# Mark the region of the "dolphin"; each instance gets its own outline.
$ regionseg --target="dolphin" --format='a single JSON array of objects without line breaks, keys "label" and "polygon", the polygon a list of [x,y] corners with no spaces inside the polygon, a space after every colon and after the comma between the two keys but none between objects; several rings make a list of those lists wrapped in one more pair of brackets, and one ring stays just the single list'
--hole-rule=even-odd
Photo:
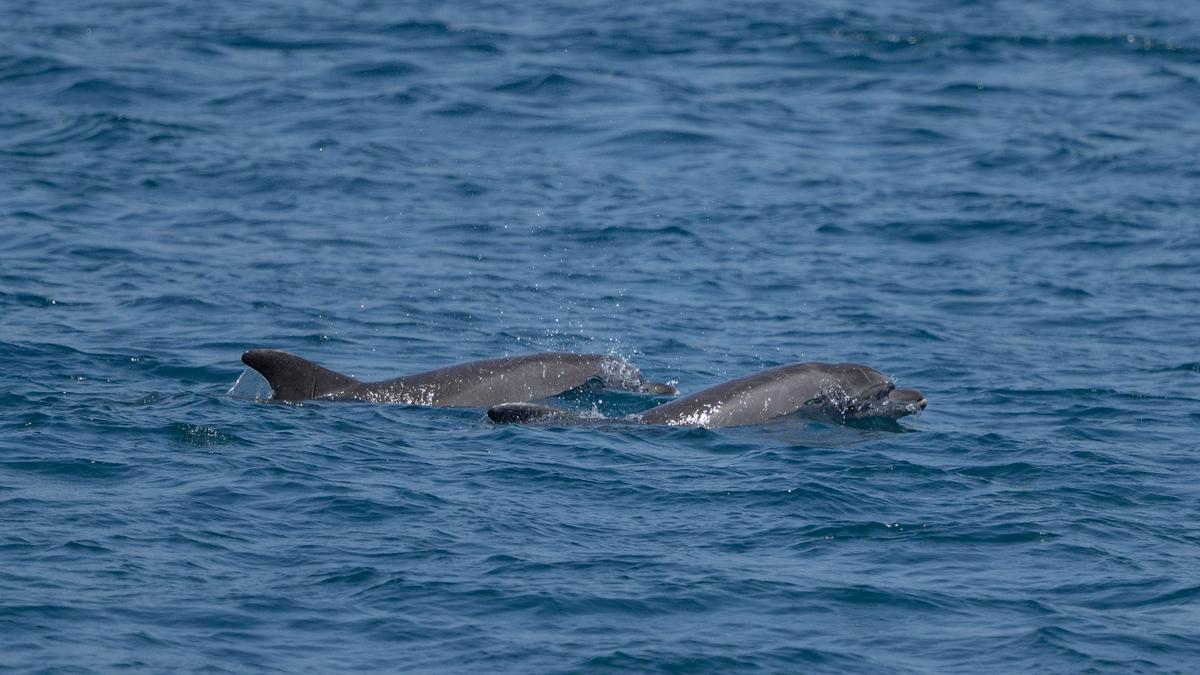
[{"label": "dolphin", "polygon": [[609,388],[673,396],[679,392],[670,384],[647,382],[636,367],[618,356],[550,352],[469,362],[380,382],[362,382],[285,351],[262,349],[244,352],[242,362],[262,375],[271,386],[274,401],[343,400],[445,407],[489,407],[504,402],[530,401],[556,395],[595,380]]},{"label": "dolphin", "polygon": [[[926,398],[916,389],[897,389],[890,377],[868,366],[850,363],[826,363],[807,362],[780,366],[730,381],[623,418],[626,422],[663,425],[714,428],[756,424],[794,413],[841,422],[869,418],[898,418],[919,412],[927,406]],[[561,423],[584,422],[593,419],[581,413],[525,402],[510,402],[489,408],[488,417],[497,423]]]}]

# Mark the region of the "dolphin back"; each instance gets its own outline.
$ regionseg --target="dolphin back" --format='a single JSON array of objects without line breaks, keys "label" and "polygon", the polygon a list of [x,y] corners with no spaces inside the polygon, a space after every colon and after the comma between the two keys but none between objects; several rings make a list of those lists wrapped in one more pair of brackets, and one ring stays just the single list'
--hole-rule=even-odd
[{"label": "dolphin back", "polygon": [[546,352],[542,353],[469,362],[408,376],[387,382],[364,384],[357,394],[381,400],[403,400],[413,398],[425,404],[458,407],[488,407],[507,402],[525,402],[553,396],[596,381],[606,388],[653,393],[671,393],[676,391],[670,385],[646,382],[637,368],[622,358],[611,355]]},{"label": "dolphin back", "polygon": [[844,407],[857,399],[860,394],[891,382],[883,373],[866,366],[847,363],[836,364],[809,362],[780,366],[721,384],[643,412],[637,417],[644,423],[713,428],[760,423],[799,411],[824,412],[832,407]]},{"label": "dolphin back", "polygon": [[262,375],[269,383],[273,392],[272,401],[301,401],[335,395],[359,384],[355,379],[325,368],[315,363],[285,351],[263,349],[247,351],[242,356],[242,362]]},{"label": "dolphin back", "polygon": [[379,382],[362,382],[330,370],[296,355],[278,350],[251,350],[242,355],[242,361],[268,379],[275,401],[300,401],[318,398],[447,407],[490,407],[506,402],[530,401],[555,395],[585,385],[594,380],[607,388],[662,394],[678,394],[671,384],[647,382],[635,366],[618,356],[550,352],[469,362]]}]

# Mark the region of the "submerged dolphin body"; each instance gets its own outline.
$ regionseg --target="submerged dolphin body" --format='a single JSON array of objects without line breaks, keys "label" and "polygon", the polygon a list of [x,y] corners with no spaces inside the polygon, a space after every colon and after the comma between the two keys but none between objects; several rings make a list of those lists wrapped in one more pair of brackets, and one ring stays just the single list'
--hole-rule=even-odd
[{"label": "submerged dolphin body", "polygon": [[[875,369],[858,364],[796,363],[767,370],[727,382],[655,407],[623,419],[635,423],[713,428],[754,424],[797,412],[814,417],[844,421],[869,418],[887,418],[894,419],[919,412],[926,407],[927,401],[920,392],[912,389],[896,389],[891,379]],[[489,409],[488,416],[497,423],[539,422],[548,423],[584,422],[590,418],[576,412],[521,402],[510,402]]]},{"label": "submerged dolphin body", "polygon": [[277,350],[251,350],[242,354],[243,363],[261,374],[270,383],[275,401],[344,400],[449,407],[488,407],[504,402],[530,401],[556,395],[596,380],[608,388],[659,394],[677,394],[672,385],[647,382],[635,366],[619,357],[608,355],[564,353],[544,353],[476,361],[379,382],[362,382],[290,353]]}]

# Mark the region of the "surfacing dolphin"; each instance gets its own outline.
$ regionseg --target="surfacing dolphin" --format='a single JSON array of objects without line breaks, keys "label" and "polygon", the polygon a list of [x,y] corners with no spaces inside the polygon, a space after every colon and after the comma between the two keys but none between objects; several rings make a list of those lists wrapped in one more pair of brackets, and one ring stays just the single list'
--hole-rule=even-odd
[{"label": "surfacing dolphin", "polygon": [[[756,424],[793,413],[841,422],[869,418],[896,419],[922,411],[928,403],[918,390],[897,388],[889,377],[870,367],[849,363],[832,364],[808,362],[780,366],[724,383],[621,419],[634,423],[713,428]],[[490,408],[487,416],[497,423],[564,423],[585,422],[592,419],[581,413],[524,402],[510,402]]]},{"label": "surfacing dolphin", "polygon": [[552,352],[476,361],[379,382],[362,382],[285,351],[273,350],[251,350],[242,354],[243,363],[261,374],[270,384],[274,401],[343,400],[448,407],[489,407],[504,402],[530,401],[553,396],[595,381],[608,388],[649,393],[673,395],[679,392],[669,384],[647,382],[636,367],[622,358],[609,355],[562,353]]}]

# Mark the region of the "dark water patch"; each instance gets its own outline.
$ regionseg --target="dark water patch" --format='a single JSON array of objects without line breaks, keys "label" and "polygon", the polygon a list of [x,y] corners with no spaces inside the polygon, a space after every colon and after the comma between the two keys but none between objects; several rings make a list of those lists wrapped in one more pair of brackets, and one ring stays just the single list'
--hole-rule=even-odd
[{"label": "dark water patch", "polygon": [[475,197],[487,194],[490,190],[476,182],[466,181],[455,185],[455,191],[460,195],[464,197]]},{"label": "dark water patch", "polygon": [[[1193,604],[1200,596],[1200,586],[1192,585],[1184,585],[1166,580],[1155,580],[1132,588],[1124,583],[1118,589],[1111,586],[1099,586],[1093,589],[1096,598],[1085,602],[1088,607],[1104,611],[1181,606],[1185,607]],[[1175,587],[1164,591],[1163,586]]]},{"label": "dark water patch", "polygon": [[652,226],[622,225],[610,225],[595,229],[572,228],[573,236],[584,242],[609,243],[634,243],[658,240],[672,241],[683,240],[699,241],[700,239],[692,230],[685,226],[674,225]]},{"label": "dark water patch", "polygon": [[285,109],[289,107],[298,107],[309,103],[310,99],[302,93],[298,92],[293,89],[282,89],[270,87],[256,86],[246,88],[236,89],[231,93],[228,88],[214,91],[205,101],[205,105],[221,109],[256,109],[264,107]]},{"label": "dark water patch", "polygon": [[[18,431],[29,431],[43,428],[52,424],[54,420],[53,416],[45,413],[33,412],[20,419],[4,425]],[[18,397],[9,395],[0,397],[0,401],[12,404],[17,402],[21,403],[25,403],[23,397]]]},{"label": "dark water patch", "polygon": [[279,508],[308,514],[315,518],[323,519],[328,518],[338,522],[377,522],[390,520],[400,517],[410,517],[428,513],[427,509],[411,504],[387,503],[371,499],[346,496],[323,496],[292,499],[278,505]]},{"label": "dark water patch", "polygon": [[0,306],[5,306],[18,305],[28,307],[44,308],[49,307],[67,307],[69,303],[61,303],[56,299],[49,297],[28,293],[8,293],[0,291]]},{"label": "dark water patch", "polygon": [[993,96],[1002,95],[1007,96],[1017,94],[1014,90],[1008,87],[991,84],[985,85],[981,82],[976,83],[958,82],[952,82],[944,85],[934,93],[958,96],[969,96],[982,95]]},{"label": "dark water patch", "polygon": [[471,117],[482,115],[494,114],[494,111],[488,106],[479,103],[467,101],[459,101],[441,107],[435,110],[434,114],[445,117],[454,118]]},{"label": "dark water patch", "polygon": [[958,546],[1042,544],[1053,541],[1062,536],[1034,523],[1013,522],[990,525],[985,527],[960,525],[936,526],[923,526],[919,530],[920,540]]},{"label": "dark water patch", "polygon": [[61,60],[46,56],[29,56],[23,57],[12,55],[0,55],[0,82],[17,83],[24,81],[36,81],[40,84],[47,79],[66,74],[78,72],[82,67],[69,64]]},{"label": "dark water patch", "polygon": [[930,128],[916,127],[896,127],[886,129],[879,141],[880,146],[889,146],[914,144],[918,145],[944,143],[952,140],[950,136]]},{"label": "dark water patch", "polygon": [[4,460],[0,464],[9,470],[42,475],[53,478],[72,479],[110,479],[123,480],[138,476],[142,471],[132,465],[91,459],[73,458],[75,459],[52,459]]},{"label": "dark water patch", "polygon": [[1085,289],[1062,286],[1047,282],[1040,282],[1034,285],[1035,288],[1061,298],[1073,300],[1083,300],[1094,296]]},{"label": "dark water patch", "polygon": [[794,531],[769,531],[762,534],[766,537],[773,538],[783,535],[788,539],[797,538],[801,540],[789,546],[807,551],[815,540],[850,539],[855,540],[867,538],[889,538],[898,535],[902,532],[898,525],[879,522],[848,522],[844,523],[810,526]]},{"label": "dark water patch", "polygon": [[[592,476],[580,475],[573,471],[566,471],[553,468],[543,468],[510,465],[485,468],[480,473],[481,479],[515,485],[536,486],[539,490],[552,489],[583,489],[596,488],[605,481]],[[625,488],[640,493],[646,489],[632,485]]]},{"label": "dark water patch", "polygon": [[1147,659],[1103,658],[1102,653],[1128,653],[1129,646],[1136,646],[1134,652],[1162,653],[1161,640],[1113,631],[1107,631],[1101,635],[1055,627],[1043,627],[999,642],[995,648],[1013,649],[1027,656],[1020,660],[1031,666],[1049,659],[1083,668],[1115,669],[1139,669],[1155,662]]},{"label": "dark water patch", "polygon": [[[308,494],[314,483],[321,483],[319,475],[308,472],[295,470],[287,470],[273,467],[269,469],[249,469],[241,473],[241,478],[259,486],[262,495],[268,495],[275,497],[292,494],[297,495]],[[253,498],[248,495],[240,494],[236,498]]]},{"label": "dark water patch", "polygon": [[76,82],[58,92],[55,96],[56,101],[73,105],[100,106],[129,106],[140,100],[177,98],[183,95],[179,92],[174,92],[167,88],[136,87],[107,79],[84,79]]},{"label": "dark water patch", "polygon": [[1129,238],[1094,237],[1083,240],[1078,240],[1058,245],[1055,249],[1066,252],[1080,252],[1085,253],[1091,251],[1121,251],[1132,250],[1144,247],[1161,248],[1162,242],[1148,242]]},{"label": "dark water patch", "polygon": [[[95,355],[98,360],[117,371],[133,370],[151,375],[160,385],[172,381],[195,383],[226,384],[230,377],[231,366],[213,367],[181,362],[165,353],[161,358],[143,354]],[[188,393],[184,394],[153,391],[136,391],[131,398],[119,401],[119,405],[150,406],[161,403],[167,403],[177,407],[187,407],[204,401]],[[221,347],[217,353],[238,354],[248,346],[241,344]],[[122,377],[130,376],[126,372]]]},{"label": "dark water patch", "polygon": [[175,441],[186,446],[199,447],[216,447],[244,445],[248,445],[248,442],[231,433],[223,432],[214,427],[189,423],[175,422],[166,427],[167,434]]},{"label": "dark water patch", "polygon": [[449,35],[454,32],[448,24],[438,21],[402,21],[381,26],[380,31],[408,39],[433,37],[440,38]]},{"label": "dark water patch", "polygon": [[50,552],[51,555],[64,554],[99,555],[108,554],[114,551],[94,541],[70,541],[57,547]]},{"label": "dark water patch", "polygon": [[98,617],[96,610],[86,609],[77,605],[37,604],[12,604],[6,603],[2,608],[3,619],[14,624],[22,623],[32,620],[39,621],[79,621],[94,620]]},{"label": "dark water patch", "polygon": [[[217,308],[217,304],[208,302],[201,298],[192,296],[170,295],[158,295],[160,296],[138,298],[122,302],[129,307],[143,309],[172,312],[182,310],[192,311],[197,310],[211,310]],[[129,257],[129,252],[122,251],[114,253],[97,249],[93,254],[102,257],[117,257],[123,259]]]},{"label": "dark water patch", "polygon": [[378,575],[378,571],[372,567],[350,567],[331,572],[321,574],[314,582],[321,585],[328,585],[332,584],[341,585],[358,585],[368,583]]},{"label": "dark water patch", "polygon": [[550,73],[543,75],[534,75],[509,82],[495,87],[494,91],[504,93],[531,96],[563,96],[576,92],[582,88],[582,83],[577,79],[557,73]]},{"label": "dark water patch", "polygon": [[1061,423],[1065,426],[1086,423],[1087,420],[1110,420],[1134,411],[1127,409],[1101,405],[1086,406],[1076,405],[1065,405],[1054,410],[1054,415],[1063,416]]},{"label": "dark water patch", "polygon": [[904,237],[918,243],[941,243],[976,238],[986,238],[999,235],[1006,236],[1020,236],[1035,232],[1045,228],[1044,224],[1011,220],[973,220],[947,219],[938,221],[927,220],[886,222],[879,225],[879,233],[894,237]]},{"label": "dark water patch", "polygon": [[1064,402],[1066,407],[1077,406],[1083,403],[1097,402],[1106,400],[1127,401],[1131,402],[1145,398],[1145,396],[1128,392],[1124,392],[1102,387],[1076,387],[1013,389],[1002,387],[997,387],[989,391],[992,395],[1001,398],[1025,399],[1048,402]]},{"label": "dark water patch", "polygon": [[944,104],[922,104],[920,105],[912,105],[902,109],[905,113],[920,117],[928,117],[939,118],[948,117],[952,118],[957,117],[971,117],[979,115],[979,111],[973,108]]},{"label": "dark water patch", "polygon": [[48,222],[50,219],[38,213],[23,210],[21,211],[16,211],[8,214],[8,217],[14,220],[38,222]]},{"label": "dark water patch", "polygon": [[425,52],[429,51],[442,53],[478,55],[498,55],[503,53],[501,45],[508,35],[497,29],[489,30],[458,27],[440,21],[404,21],[382,25],[375,32],[380,34],[402,39],[406,50],[417,52]]},{"label": "dark water patch", "polygon": [[364,48],[370,46],[370,42],[359,39],[323,37],[309,38],[294,36],[256,34],[246,31],[223,33],[205,37],[206,40],[231,49],[291,52],[296,51],[339,51]]},{"label": "dark water patch", "polygon": [[958,472],[964,475],[987,480],[1017,479],[1041,475],[1042,468],[1026,462],[1009,462],[998,464],[975,466],[959,468]]},{"label": "dark water patch", "polygon": [[708,152],[719,148],[724,144],[715,136],[700,132],[660,129],[635,131],[611,137],[597,147],[609,153],[618,153],[627,154],[647,159],[660,158],[682,153]]},{"label": "dark water patch", "polygon": [[953,596],[932,592],[914,592],[881,588],[869,585],[820,589],[820,594],[835,603],[850,606],[863,605],[880,607],[882,611],[914,610],[918,612],[954,612],[960,610],[962,602]]},{"label": "dark water patch", "polygon": [[374,80],[387,80],[406,77],[422,72],[422,68],[406,61],[394,60],[373,62],[362,62],[338,66],[332,71],[336,77],[344,77]]},{"label": "dark water patch", "polygon": [[86,148],[105,151],[115,145],[142,142],[158,143],[167,140],[175,140],[203,131],[197,126],[149,120],[112,113],[91,113],[67,116],[65,120],[59,119],[48,129],[44,128],[37,133],[24,136],[10,147],[16,150],[30,150],[36,156],[49,156],[62,152],[76,151]]},{"label": "dark water patch", "polygon": [[622,29],[604,35],[604,41],[596,45],[598,49],[618,59],[636,60],[648,57],[687,55],[694,52],[696,46],[675,40],[673,36],[639,32]]},{"label": "dark water patch", "polygon": [[193,531],[189,528],[185,531],[178,531],[172,532],[161,538],[162,545],[181,550],[198,551],[205,555],[217,555],[231,552],[231,548],[224,544],[230,542],[219,542],[209,541],[209,537]]},{"label": "dark water patch", "polygon": [[802,667],[838,669],[847,668],[854,670],[879,666],[859,655],[840,653],[834,650],[792,647],[779,649],[766,654],[731,655],[727,653],[705,653],[682,654],[671,650],[653,648],[616,650],[606,654],[592,657],[579,663],[578,667],[588,670],[655,672],[698,672],[712,670],[727,672],[757,671],[762,669]]},{"label": "dark water patch", "polygon": [[135,249],[116,246],[77,244],[76,245],[64,247],[66,255],[80,260],[92,262],[153,262],[154,259]]},{"label": "dark water patch", "polygon": [[1084,34],[1054,37],[1024,36],[1020,38],[1020,45],[1044,48],[1102,52],[1117,55],[1147,54],[1152,53],[1175,57],[1186,58],[1197,53],[1198,49],[1175,40],[1130,33],[1121,34],[1106,35]]}]

